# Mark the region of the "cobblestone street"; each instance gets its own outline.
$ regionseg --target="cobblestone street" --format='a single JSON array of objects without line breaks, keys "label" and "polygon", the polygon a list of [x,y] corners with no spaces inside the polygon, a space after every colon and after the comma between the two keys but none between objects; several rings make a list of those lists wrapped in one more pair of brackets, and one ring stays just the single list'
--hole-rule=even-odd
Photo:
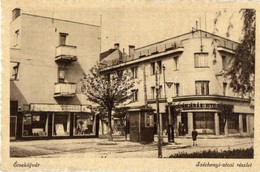
[{"label": "cobblestone street", "polygon": [[[11,142],[10,150],[11,156],[34,157],[42,157],[46,158],[51,157],[75,157],[82,158],[86,157],[105,158],[157,158],[157,143],[156,141],[150,144],[143,144],[127,141],[124,140],[124,136],[115,136],[113,142],[109,141],[105,138],[77,139],[56,140],[26,141],[19,141]],[[212,138],[202,137],[198,139],[198,146],[192,146],[191,138],[185,137],[175,138],[175,143],[167,144],[163,147],[163,157],[168,157],[173,154],[180,152],[185,152],[189,153],[206,150],[225,150],[230,149],[249,148],[253,146],[253,138],[247,137],[214,137]],[[168,138],[164,138],[165,143]]]}]

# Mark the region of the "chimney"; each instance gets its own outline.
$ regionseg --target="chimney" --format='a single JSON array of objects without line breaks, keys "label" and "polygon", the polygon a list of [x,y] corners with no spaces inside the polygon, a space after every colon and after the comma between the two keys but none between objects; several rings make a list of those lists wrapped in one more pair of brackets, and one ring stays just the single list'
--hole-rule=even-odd
[{"label": "chimney", "polygon": [[130,59],[134,59],[135,46],[133,45],[129,45],[129,55]]},{"label": "chimney", "polygon": [[20,8],[15,8],[12,12],[12,20],[14,20],[20,16],[21,10]]},{"label": "chimney", "polygon": [[120,45],[119,43],[115,43],[114,45],[114,49],[119,49]]}]

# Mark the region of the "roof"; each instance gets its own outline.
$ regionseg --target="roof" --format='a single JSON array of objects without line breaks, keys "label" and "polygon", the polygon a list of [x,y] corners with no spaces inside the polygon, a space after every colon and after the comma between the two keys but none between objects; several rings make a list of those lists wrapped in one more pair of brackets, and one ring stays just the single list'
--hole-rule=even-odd
[{"label": "roof", "polygon": [[100,53],[100,62],[102,60],[111,54],[116,50],[118,49],[110,49],[104,52]]}]

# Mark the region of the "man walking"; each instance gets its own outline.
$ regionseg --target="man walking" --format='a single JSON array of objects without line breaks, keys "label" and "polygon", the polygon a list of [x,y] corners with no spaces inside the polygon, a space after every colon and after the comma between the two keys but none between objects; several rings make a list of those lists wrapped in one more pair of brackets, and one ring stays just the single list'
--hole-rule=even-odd
[{"label": "man walking", "polygon": [[195,146],[196,145],[197,147],[197,139],[198,131],[197,133],[196,128],[194,128],[192,132],[192,134],[193,146]]}]

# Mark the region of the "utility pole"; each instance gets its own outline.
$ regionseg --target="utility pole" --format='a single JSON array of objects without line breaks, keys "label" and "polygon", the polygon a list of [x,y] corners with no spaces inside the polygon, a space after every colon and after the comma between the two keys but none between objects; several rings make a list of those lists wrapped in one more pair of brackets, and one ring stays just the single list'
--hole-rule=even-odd
[{"label": "utility pole", "polygon": [[161,137],[162,133],[161,130],[162,132],[161,128],[162,130],[161,121],[161,117],[159,113],[160,113],[159,110],[159,89],[160,89],[158,81],[158,72],[157,69],[155,74],[156,86],[156,99],[157,115],[157,128],[158,144],[158,158],[162,158],[162,141]]}]

